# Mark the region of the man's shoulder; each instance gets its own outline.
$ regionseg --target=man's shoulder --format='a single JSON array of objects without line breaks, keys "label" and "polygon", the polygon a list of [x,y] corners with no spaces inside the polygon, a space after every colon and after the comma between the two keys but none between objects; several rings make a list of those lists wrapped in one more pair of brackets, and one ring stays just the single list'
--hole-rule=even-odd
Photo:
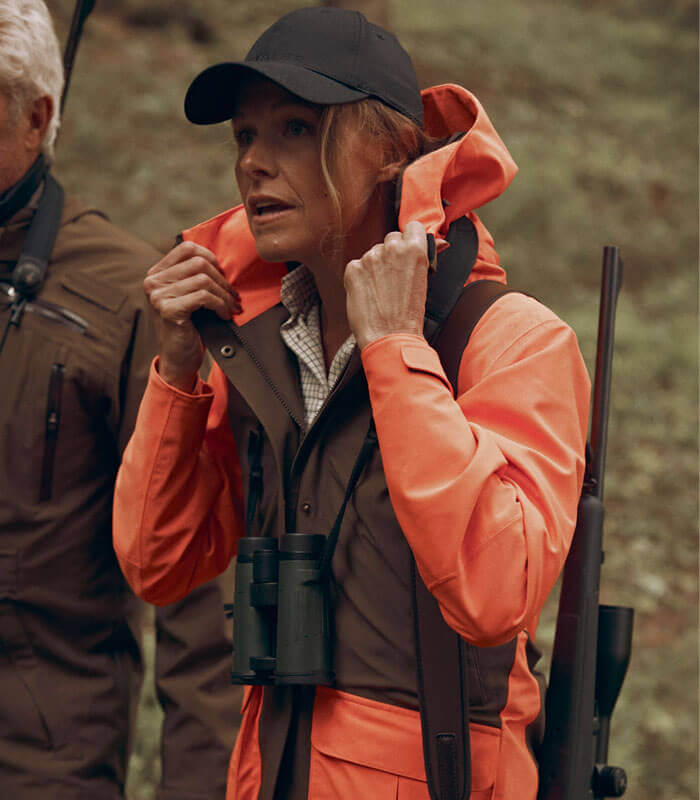
[{"label": "man's shoulder", "polygon": [[132,315],[134,308],[144,308],[147,304],[143,289],[143,280],[148,269],[164,255],[149,244],[111,223],[105,213],[74,198],[67,196],[57,237],[52,252],[44,296],[63,305],[86,300],[103,310]]},{"label": "man's shoulder", "polygon": [[113,224],[105,212],[93,206],[88,205],[75,198],[68,196],[65,202],[62,218],[52,258],[57,269],[69,264],[71,269],[93,272],[104,279],[128,280],[135,276],[143,277],[145,271],[162,257],[163,253],[131,233]]}]

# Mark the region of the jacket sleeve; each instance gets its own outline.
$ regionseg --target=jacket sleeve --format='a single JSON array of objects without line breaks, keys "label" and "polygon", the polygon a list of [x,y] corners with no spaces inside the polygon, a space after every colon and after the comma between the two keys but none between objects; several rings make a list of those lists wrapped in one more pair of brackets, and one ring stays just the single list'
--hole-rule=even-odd
[{"label": "jacket sleeve", "polygon": [[546,308],[524,295],[508,294],[491,307],[476,326],[461,360],[456,400],[437,355],[422,337],[396,333],[371,343],[362,354],[390,498],[425,583],[437,599],[447,623],[470,642],[483,646],[502,644],[527,626],[533,633],[540,610],[563,565],[575,527],[578,498],[583,478],[590,383],[573,331]]},{"label": "jacket sleeve", "polygon": [[240,467],[226,412],[227,402],[226,382],[216,367],[212,368],[211,385],[199,380],[193,394],[183,393],[165,383],[158,374],[154,360],[132,437],[126,448],[115,486],[113,525],[114,548],[125,576],[136,594],[152,604],[163,605],[181,599],[193,588],[223,572],[234,554],[237,539],[242,530],[243,509]]}]

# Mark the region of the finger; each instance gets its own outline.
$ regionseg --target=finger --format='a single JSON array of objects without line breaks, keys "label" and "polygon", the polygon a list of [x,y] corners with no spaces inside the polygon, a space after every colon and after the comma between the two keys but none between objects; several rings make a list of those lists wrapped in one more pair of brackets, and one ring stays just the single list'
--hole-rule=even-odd
[{"label": "finger", "polygon": [[196,257],[202,258],[214,266],[218,271],[219,267],[218,260],[213,252],[203,246],[191,241],[186,241],[180,243],[161,259],[152,269],[152,271],[162,271],[167,269],[177,263]]},{"label": "finger", "polygon": [[149,271],[144,281],[144,288],[149,297],[155,290],[175,285],[181,281],[201,274],[220,288],[222,292],[230,295],[240,302],[239,294],[226,280],[219,270],[203,257],[196,256],[183,261],[176,263],[161,271]]},{"label": "finger", "polygon": [[240,299],[239,293],[226,279],[217,266],[212,263],[201,255],[197,255],[177,264],[173,265],[168,273],[168,277],[173,280],[180,280],[190,275],[205,274],[225,292],[232,295],[238,299]]},{"label": "finger", "polygon": [[392,231],[385,236],[384,243],[389,244],[392,242],[399,242],[403,240],[403,234],[399,231]]},{"label": "finger", "polygon": [[425,228],[420,222],[414,220],[407,223],[404,228],[403,235],[404,240],[414,242],[421,245],[423,250],[426,251],[427,247],[427,236]]},{"label": "finger", "polygon": [[[230,294],[224,290],[205,273],[198,273],[184,278],[175,283],[171,283],[154,289],[150,295],[151,303],[161,316],[167,319],[182,321],[183,315],[195,309],[188,303],[183,303],[183,298],[190,298],[195,295],[200,301],[208,295],[216,299],[216,306],[217,314],[222,307],[227,309],[225,315],[229,320],[233,314],[241,311],[240,303]],[[210,303],[206,303],[204,307],[210,307]]]},{"label": "finger", "polygon": [[358,274],[362,269],[361,261],[358,259],[353,259],[347,263],[343,277],[345,289],[347,293],[351,288],[358,276]]},{"label": "finger", "polygon": [[381,264],[385,251],[385,246],[382,242],[374,245],[367,251],[365,253],[360,260],[360,263],[367,265],[367,266]]},{"label": "finger", "polygon": [[179,297],[174,301],[177,305],[177,319],[182,320],[188,320],[194,312],[202,308],[208,309],[216,313],[220,317],[225,320],[231,320],[231,312],[227,303],[220,297],[204,289],[200,289]]},{"label": "finger", "polygon": [[227,283],[223,284],[214,278],[209,273],[201,272],[183,280],[180,285],[180,293],[193,292],[199,290],[204,290],[214,295],[222,300],[229,307],[237,312],[241,310],[241,306],[240,301],[237,295],[232,293],[231,288]]}]

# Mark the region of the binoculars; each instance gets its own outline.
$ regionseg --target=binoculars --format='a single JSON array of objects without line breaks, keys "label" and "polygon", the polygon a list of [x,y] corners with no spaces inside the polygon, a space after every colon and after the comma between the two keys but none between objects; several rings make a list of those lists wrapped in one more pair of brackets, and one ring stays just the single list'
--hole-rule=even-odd
[{"label": "binoculars", "polygon": [[277,539],[270,537],[243,537],[238,544],[233,615],[233,655],[232,682],[238,684],[302,684],[333,685],[330,614],[327,587],[320,574],[320,567],[327,539],[323,534],[288,533]]}]

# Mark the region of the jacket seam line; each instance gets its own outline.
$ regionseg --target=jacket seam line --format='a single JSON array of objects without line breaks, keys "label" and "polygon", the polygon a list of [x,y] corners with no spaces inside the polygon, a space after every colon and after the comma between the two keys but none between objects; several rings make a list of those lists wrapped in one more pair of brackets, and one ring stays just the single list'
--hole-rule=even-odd
[{"label": "jacket seam line", "polygon": [[[551,319],[542,320],[521,333],[518,337],[507,345],[492,361],[480,376],[480,380],[488,376],[502,358],[513,348],[531,335],[541,327],[549,325],[555,325],[559,320]],[[458,370],[458,375],[461,368],[462,364],[473,342],[479,338],[478,333],[476,337],[471,337],[467,345],[462,354]],[[490,309],[489,308],[482,319],[486,318]],[[460,386],[460,394],[467,390],[470,386],[462,391]]]},{"label": "jacket seam line", "polygon": [[[484,542],[469,555],[476,555],[489,545],[499,536],[512,526],[513,523],[521,519],[521,515],[517,513],[512,517],[494,534],[485,542]],[[431,581],[427,588],[432,592],[432,589],[437,587],[459,576],[459,572],[455,570],[442,578]]]},{"label": "jacket seam line", "polygon": [[494,534],[486,541],[481,543],[477,548],[471,551],[470,555],[475,556],[480,553],[508,529],[516,522],[522,520],[522,514],[519,512],[515,512],[513,516]]}]

